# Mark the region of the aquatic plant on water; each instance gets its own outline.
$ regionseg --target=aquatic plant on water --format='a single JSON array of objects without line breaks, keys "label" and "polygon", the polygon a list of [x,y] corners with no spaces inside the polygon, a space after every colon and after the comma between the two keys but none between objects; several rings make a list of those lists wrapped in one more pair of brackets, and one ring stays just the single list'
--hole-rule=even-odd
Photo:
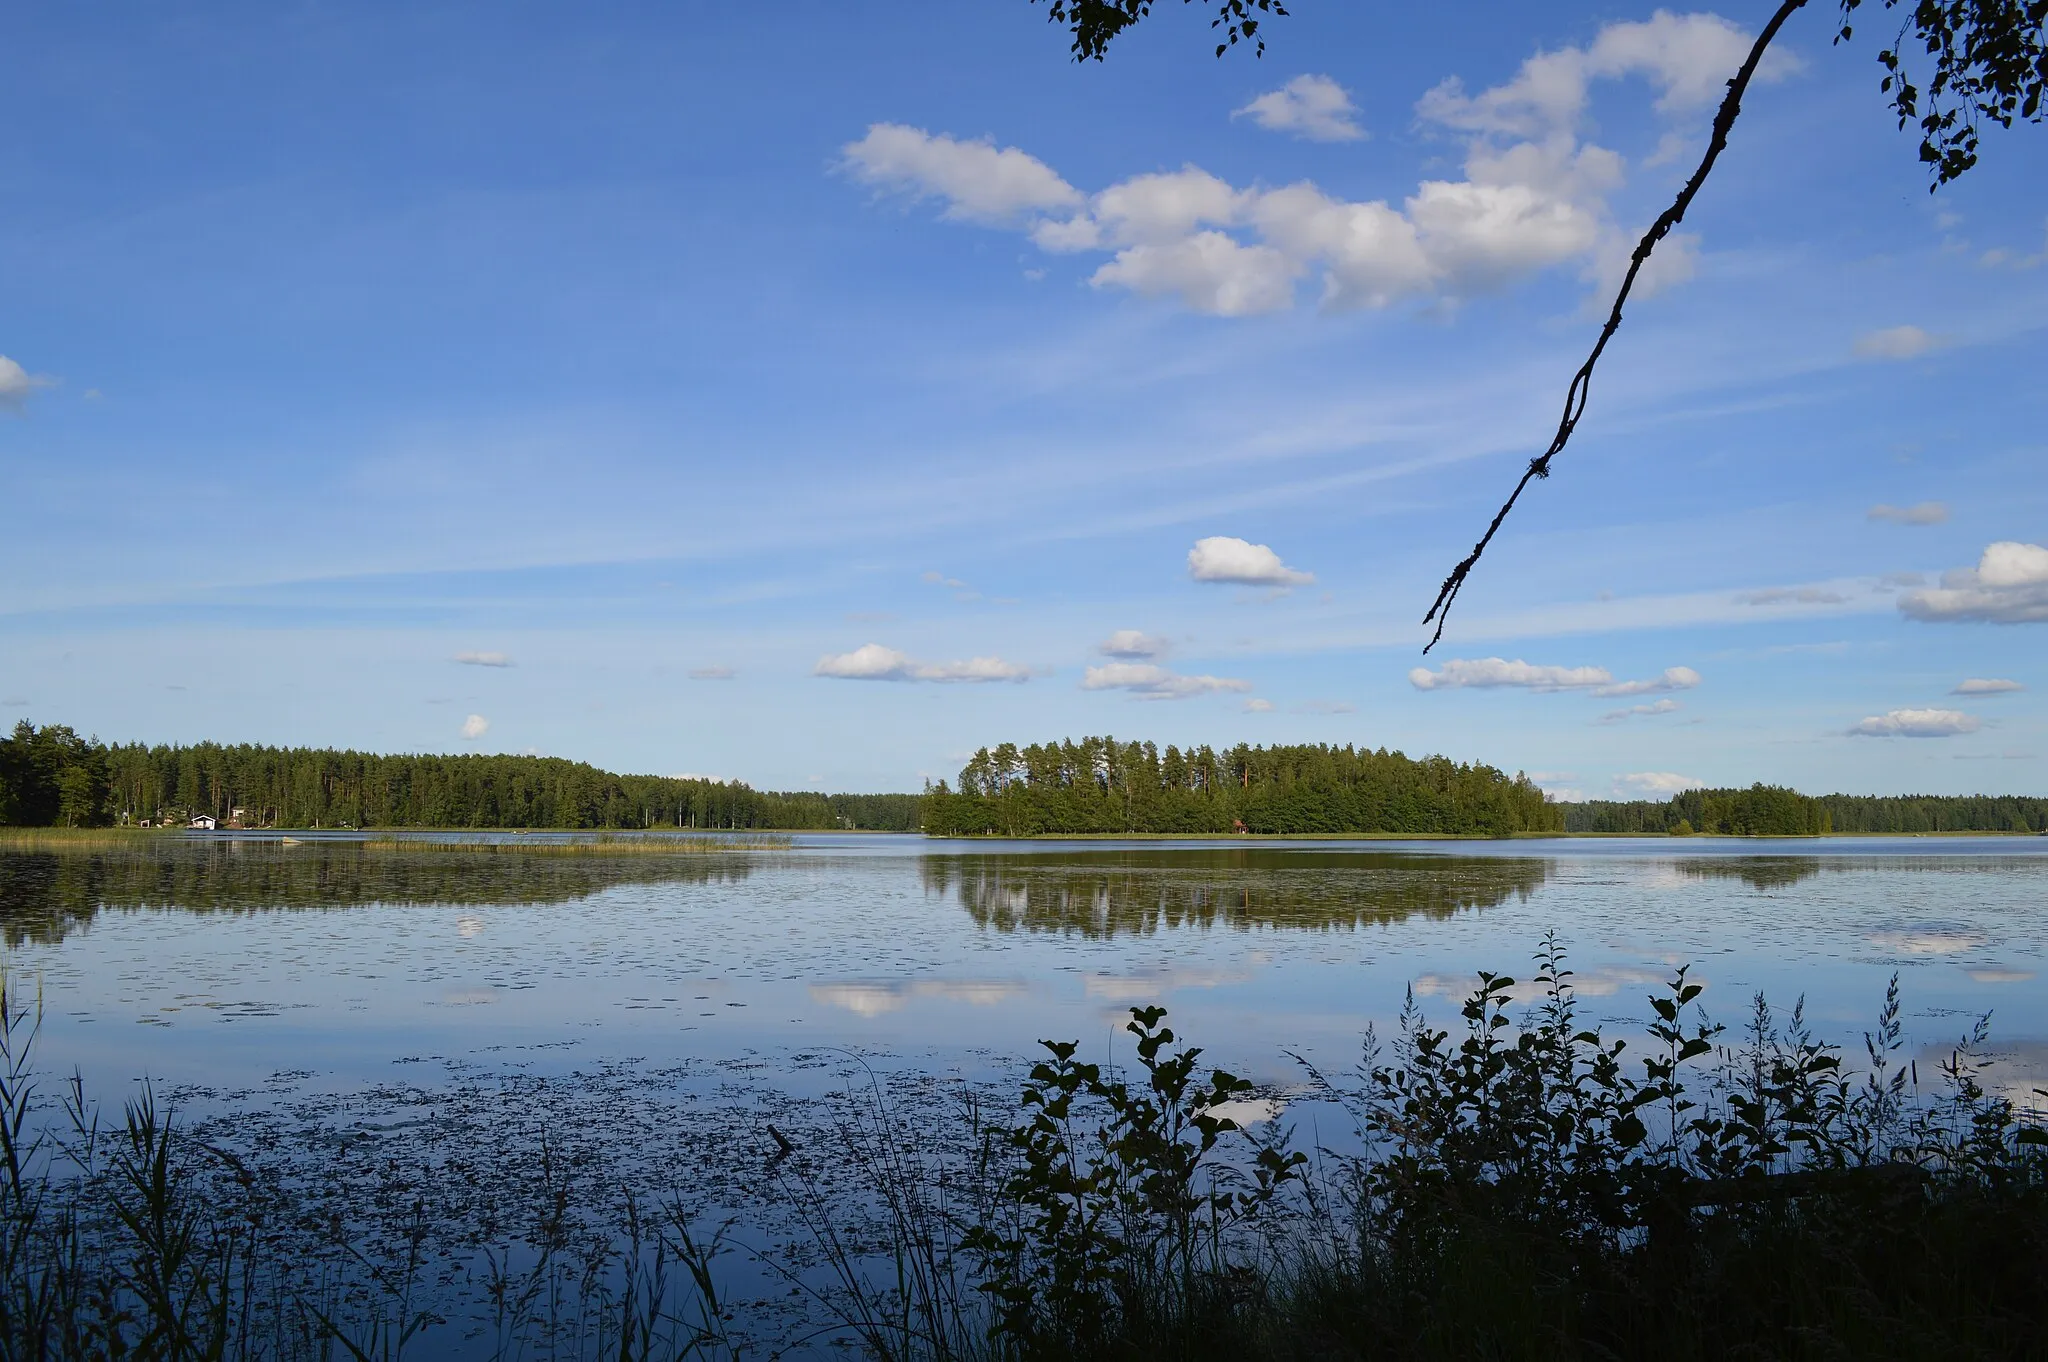
[{"label": "aquatic plant on water", "polygon": [[[76,1358],[727,1357],[852,1346],[878,1358],[1405,1358],[2036,1357],[2048,1336],[2048,1151],[2038,1111],[1986,1086],[1983,1021],[1923,1073],[1906,1048],[1896,979],[1855,1062],[1758,998],[1733,1031],[1706,1019],[1688,970],[1652,999],[1645,1051],[1586,1022],[1562,948],[1546,941],[1530,986],[1483,973],[1452,1027],[1434,1027],[1411,998],[1391,1038],[1368,1036],[1356,1070],[1329,1075],[1305,1065],[1299,1100],[1350,1115],[1341,1148],[1301,1148],[1240,1077],[1203,1065],[1156,1008],[1132,1009],[1128,1067],[1086,1062],[1074,1042],[1048,1042],[1002,1117],[989,1090],[960,1087],[954,1114],[884,1088],[842,1094],[836,1119],[763,1149],[767,1170],[734,1166],[790,1232],[779,1242],[705,1227],[700,1201],[594,1190],[543,1123],[512,1162],[487,1166],[449,1153],[423,1174],[377,1169],[358,1219],[343,1222],[315,1164],[290,1167],[173,1121],[145,1086],[104,1129],[77,1079],[46,1103],[31,1062],[39,1014],[0,987],[0,1356]],[[797,1312],[771,1344],[731,1292],[734,1262],[783,1282]],[[448,1218],[490,1166],[518,1187],[468,1220]]]}]

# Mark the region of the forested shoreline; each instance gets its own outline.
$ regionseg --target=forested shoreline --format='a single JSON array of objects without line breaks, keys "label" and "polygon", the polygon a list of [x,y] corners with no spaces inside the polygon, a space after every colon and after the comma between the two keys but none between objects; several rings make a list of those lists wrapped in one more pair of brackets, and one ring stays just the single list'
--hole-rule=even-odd
[{"label": "forested shoreline", "polygon": [[252,744],[104,744],[56,724],[37,729],[23,721],[0,745],[0,824],[79,827],[148,823],[180,824],[200,814],[253,827],[329,828],[657,828],[916,831],[918,795],[757,791],[741,782],[612,773],[561,758],[506,755],[376,754],[346,750],[272,747]]},{"label": "forested shoreline", "polygon": [[1526,778],[1480,764],[1460,764],[1443,757],[1409,758],[1400,752],[1324,745],[1159,748],[1153,743],[1091,737],[1018,747],[1008,743],[979,750],[961,771],[957,790],[942,782],[926,794],[923,815],[927,835],[1038,835],[1114,833],[1376,833],[1503,836],[1519,833],[1564,831],[1563,811]]},{"label": "forested shoreline", "polygon": [[1934,796],[1930,795],[1870,796],[1839,794],[1808,796],[1784,788],[1757,785],[1747,789],[1688,790],[1666,801],[1594,801],[1565,805],[1565,830],[1571,833],[1640,835],[1704,833],[1724,835],[1789,836],[1840,834],[1922,834],[1959,832],[2034,833],[2048,832],[2048,798],[2005,795]]},{"label": "forested shoreline", "polygon": [[2048,832],[2048,798],[2013,795],[1809,795],[1775,786],[1687,790],[1665,800],[1555,802],[1523,774],[1437,756],[1411,758],[1398,751],[1322,744],[1183,748],[1104,737],[980,749],[960,772],[957,787],[942,781],[920,795],[758,791],[741,782],[614,773],[563,758],[504,755],[388,754],[247,744],[106,744],[64,726],[23,723],[0,741],[0,825],[93,827],[177,823],[202,814],[248,827],[877,830],[948,836],[1307,834],[1494,836],[1559,834],[1784,836]]}]

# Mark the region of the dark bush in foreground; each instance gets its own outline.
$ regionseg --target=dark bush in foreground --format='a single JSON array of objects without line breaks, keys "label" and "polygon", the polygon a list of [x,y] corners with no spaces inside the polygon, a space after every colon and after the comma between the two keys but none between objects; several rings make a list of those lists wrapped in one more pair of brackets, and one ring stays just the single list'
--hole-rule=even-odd
[{"label": "dark bush in foreground", "polygon": [[[1925,1076],[1904,1052],[1896,980],[1852,1074],[1838,1051],[1758,1000],[1737,1033],[1707,1023],[1684,970],[1652,1001],[1648,1053],[1638,1055],[1583,1022],[1560,949],[1541,952],[1533,992],[1483,974],[1454,1031],[1433,1028],[1411,1003],[1388,1044],[1369,1036],[1354,1074],[1307,1073],[1312,1093],[1355,1122],[1344,1152],[1296,1150],[1278,1122],[1252,1121],[1250,1084],[1199,1064],[1156,1007],[1132,1011],[1135,1064],[1125,1072],[1082,1061],[1076,1044],[1047,1042],[1009,1121],[986,1119],[971,1097],[958,1120],[844,1093],[837,1131],[778,1144],[760,1184],[796,1229],[790,1241],[744,1250],[798,1302],[776,1353],[747,1344],[751,1322],[721,1294],[725,1232],[702,1234],[682,1198],[643,1211],[628,1191],[611,1221],[581,1219],[544,1129],[531,1156],[530,1206],[479,1239],[438,1225],[414,1191],[377,1198],[378,1245],[336,1239],[302,1184],[173,1127],[144,1094],[117,1127],[102,1130],[74,1083],[52,1128],[33,1096],[32,1025],[0,991],[0,1358],[93,1358],[732,1357],[824,1350],[840,1339],[880,1358],[1318,1358],[1405,1359],[2033,1358],[2048,1356],[2048,1146],[2037,1113],[1985,1088],[1982,1023]],[[467,1181],[476,1168],[450,1158],[443,1176]],[[466,1289],[447,1266],[471,1263]]]},{"label": "dark bush in foreground", "polygon": [[2048,1165],[2042,1128],[1979,1083],[1983,1026],[1952,1049],[1928,1089],[1903,1057],[1896,979],[1853,1078],[1836,1050],[1810,1036],[1799,1008],[1782,1023],[1760,997],[1739,1036],[1704,1021],[1684,970],[1652,1001],[1651,1052],[1638,1060],[1582,1022],[1560,949],[1539,956],[1539,1003],[1522,1023],[1508,1015],[1513,980],[1485,974],[1462,1010],[1462,1034],[1433,1029],[1411,1005],[1387,1054],[1369,1037],[1365,1064],[1346,1080],[1313,1075],[1317,1088],[1352,1114],[1364,1153],[1326,1156],[1313,1170],[1277,1135],[1217,1159],[1236,1124],[1210,1114],[1245,1086],[1226,1073],[1195,1080],[1196,1050],[1173,1051],[1158,1008],[1133,1012],[1140,1071],[1128,1081],[1076,1062],[1072,1044],[1052,1044],[1022,1093],[1023,1122],[993,1142],[1012,1158],[965,1223],[951,1227],[922,1200],[945,1178],[922,1166],[917,1187],[889,1189],[902,1214],[892,1255],[928,1265],[884,1290],[848,1293],[871,1351],[890,1356],[1471,1359],[2007,1358],[2048,1356]]}]

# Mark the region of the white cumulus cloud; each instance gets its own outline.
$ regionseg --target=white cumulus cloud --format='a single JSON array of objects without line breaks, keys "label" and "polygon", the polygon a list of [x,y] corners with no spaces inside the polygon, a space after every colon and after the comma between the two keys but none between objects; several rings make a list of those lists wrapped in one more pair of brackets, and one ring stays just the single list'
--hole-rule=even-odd
[{"label": "white cumulus cloud", "polygon": [[1147,634],[1137,629],[1122,629],[1114,632],[1097,646],[1097,651],[1103,655],[1122,660],[1136,660],[1155,659],[1165,656],[1170,649],[1170,640],[1162,636]]},{"label": "white cumulus cloud", "polygon": [[922,662],[892,648],[870,642],[848,653],[822,656],[812,670],[816,676],[840,679],[903,682],[967,683],[1020,682],[1030,679],[1031,669],[990,655],[945,663]]},{"label": "white cumulus cloud", "polygon": [[1596,687],[1592,694],[1602,697],[1620,697],[1671,692],[1695,688],[1701,684],[1702,678],[1697,671],[1689,667],[1678,666],[1668,668],[1656,678],[1610,684]]},{"label": "white cumulus cloud", "polygon": [[1639,796],[1673,795],[1692,789],[1702,788],[1705,783],[1695,777],[1671,772],[1644,771],[1624,774],[1618,777],[1615,783],[1620,790]]},{"label": "white cumulus cloud", "polygon": [[23,409],[28,398],[40,389],[54,385],[55,381],[45,376],[30,374],[17,361],[0,354],[0,410],[19,412]]},{"label": "white cumulus cloud", "polygon": [[1867,513],[1867,519],[1909,526],[1927,526],[1945,523],[1951,514],[1946,504],[1938,501],[1927,501],[1904,507],[1881,504],[1872,506]]},{"label": "white cumulus cloud", "polygon": [[477,714],[469,714],[464,721],[461,730],[462,736],[469,741],[481,738],[489,730],[490,722],[485,716]]},{"label": "white cumulus cloud", "polygon": [[1294,78],[1279,89],[1260,95],[1233,113],[1233,117],[1249,117],[1261,127],[1273,131],[1286,132],[1308,140],[1329,142],[1361,140],[1367,135],[1356,119],[1357,109],[1342,86],[1329,76],[1307,74]]},{"label": "white cumulus cloud", "polygon": [[1977,717],[1955,710],[1930,708],[1892,710],[1883,715],[1866,717],[1847,731],[1854,736],[1929,738],[1951,737],[1976,732],[1982,725]]},{"label": "white cumulus cloud", "polygon": [[1204,675],[1179,675],[1155,664],[1124,662],[1114,662],[1086,668],[1081,688],[1089,690],[1124,690],[1145,699],[1183,699],[1216,692],[1245,692],[1252,689],[1252,683],[1245,680]]},{"label": "white cumulus cloud", "polygon": [[1479,659],[1451,659],[1435,672],[1421,666],[1411,670],[1408,679],[1416,689],[1427,691],[1466,688],[1517,688],[1543,692],[1582,690],[1601,697],[1625,697],[1692,689],[1703,680],[1696,670],[1684,666],[1668,668],[1656,678],[1616,682],[1607,669],[1593,666],[1567,667],[1492,657]]},{"label": "white cumulus cloud", "polygon": [[842,147],[846,167],[857,178],[872,185],[946,200],[947,217],[1000,225],[1028,214],[1078,206],[1083,196],[1044,163],[1015,147],[998,149],[990,140],[966,141],[897,124],[879,123],[870,126],[863,138]]},{"label": "white cumulus cloud", "polygon": [[2007,624],[2048,622],[2048,546],[2003,540],[1987,546],[1976,569],[1959,569],[1944,573],[1941,586],[1904,592],[1898,606],[1907,617],[1926,622],[1986,622]]},{"label": "white cumulus cloud", "polygon": [[456,654],[452,660],[459,664],[497,668],[506,668],[515,665],[506,653],[494,651],[464,651]]},{"label": "white cumulus cloud", "polygon": [[[1750,35],[1716,14],[1676,14],[1660,10],[1649,20],[1617,22],[1604,27],[1590,46],[1539,53],[1526,60],[1513,80],[1470,97],[1455,77],[1441,83],[1422,100],[1422,115],[1444,125],[1476,132],[1529,136],[1576,124],[1587,110],[1593,79],[1642,75],[1660,90],[1659,108],[1668,113],[1698,111],[1717,102],[1751,46]],[[1759,79],[1774,80],[1797,67],[1791,60],[1780,55],[1759,70]]]},{"label": "white cumulus cloud", "polygon": [[1408,679],[1417,690],[1430,690],[1467,688],[1521,688],[1542,691],[1585,689],[1613,683],[1611,673],[1604,668],[1542,665],[1494,657],[1479,659],[1451,659],[1435,672],[1421,666],[1409,671]]},{"label": "white cumulus cloud", "polygon": [[1918,326],[1902,325],[1868,332],[1857,337],[1854,344],[1854,353],[1863,358],[1889,360],[1901,360],[1913,358],[1926,352],[1935,344],[1934,337]]},{"label": "white cumulus cloud", "polygon": [[1276,552],[1268,546],[1229,536],[1211,536],[1198,540],[1187,556],[1188,573],[1195,581],[1286,588],[1313,583],[1313,574],[1288,567]]},{"label": "white cumulus cloud", "polygon": [[1984,696],[2015,693],[2025,691],[2025,686],[2017,680],[1991,678],[1970,678],[1962,681],[1952,690],[1952,694],[1966,696]]},{"label": "white cumulus cloud", "polygon": [[[1582,139],[1592,82],[1641,76],[1657,88],[1660,114],[1690,123],[1715,100],[1746,52],[1749,36],[1717,15],[1656,13],[1650,20],[1609,24],[1589,46],[1535,54],[1503,85],[1469,95],[1455,79],[1436,86],[1416,106],[1420,120],[1463,137],[1463,177],[1425,180],[1401,198],[1354,201],[1331,195],[1311,182],[1239,188],[1201,169],[1135,175],[1087,196],[1026,152],[893,124],[877,124],[845,150],[847,167],[866,182],[942,200],[948,217],[1022,229],[1047,252],[1109,252],[1090,282],[1150,296],[1172,295],[1192,310],[1235,317],[1291,307],[1299,280],[1320,275],[1320,302],[1327,307],[1385,307],[1405,298],[1460,298],[1498,288],[1538,270],[1572,262],[1610,292],[1635,234],[1620,228],[1606,199],[1627,177],[1621,155]],[[1330,141],[1362,137],[1345,91],[1325,76],[1303,76],[1236,111],[1266,126]],[[1697,239],[1668,239],[1639,283],[1644,294],[1692,276]],[[1760,70],[1761,79],[1776,79],[1794,64],[1777,58]]]},{"label": "white cumulus cloud", "polygon": [[1206,231],[1164,242],[1143,242],[1125,249],[1091,275],[1091,284],[1121,286],[1142,296],[1178,295],[1191,310],[1219,316],[1246,316],[1283,309],[1292,303],[1294,279],[1302,267],[1278,250],[1264,246],[1246,246],[1223,232]]}]

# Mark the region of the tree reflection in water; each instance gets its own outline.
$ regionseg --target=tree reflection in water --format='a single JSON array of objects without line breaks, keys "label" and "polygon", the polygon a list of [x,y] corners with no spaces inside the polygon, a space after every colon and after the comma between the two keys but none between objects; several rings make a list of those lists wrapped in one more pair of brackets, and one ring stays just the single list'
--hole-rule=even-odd
[{"label": "tree reflection in water", "polygon": [[1677,861],[1678,872],[1689,878],[1709,880],[1738,879],[1759,892],[1787,888],[1819,875],[1822,867],[1820,859],[1815,857],[1744,857],[1738,858],[1702,858]]},{"label": "tree reflection in water", "polygon": [[753,864],[747,855],[527,855],[514,848],[486,854],[451,855],[447,851],[370,848],[351,842],[208,841],[179,839],[150,845],[0,852],[0,934],[9,946],[58,943],[102,910],[174,909],[206,913],[342,907],[369,904],[428,905],[534,905],[572,903],[618,885],[662,883],[726,883],[746,878]]},{"label": "tree reflection in water", "polygon": [[1547,858],[1468,857],[1364,852],[1348,848],[1338,851],[1235,849],[1083,852],[1052,858],[1040,855],[926,856],[921,860],[921,876],[927,894],[957,894],[961,905],[981,927],[1102,937],[1195,927],[1346,929],[1421,915],[1438,919],[1465,910],[1495,907],[1513,896],[1526,897],[1546,882],[1552,869]]}]

